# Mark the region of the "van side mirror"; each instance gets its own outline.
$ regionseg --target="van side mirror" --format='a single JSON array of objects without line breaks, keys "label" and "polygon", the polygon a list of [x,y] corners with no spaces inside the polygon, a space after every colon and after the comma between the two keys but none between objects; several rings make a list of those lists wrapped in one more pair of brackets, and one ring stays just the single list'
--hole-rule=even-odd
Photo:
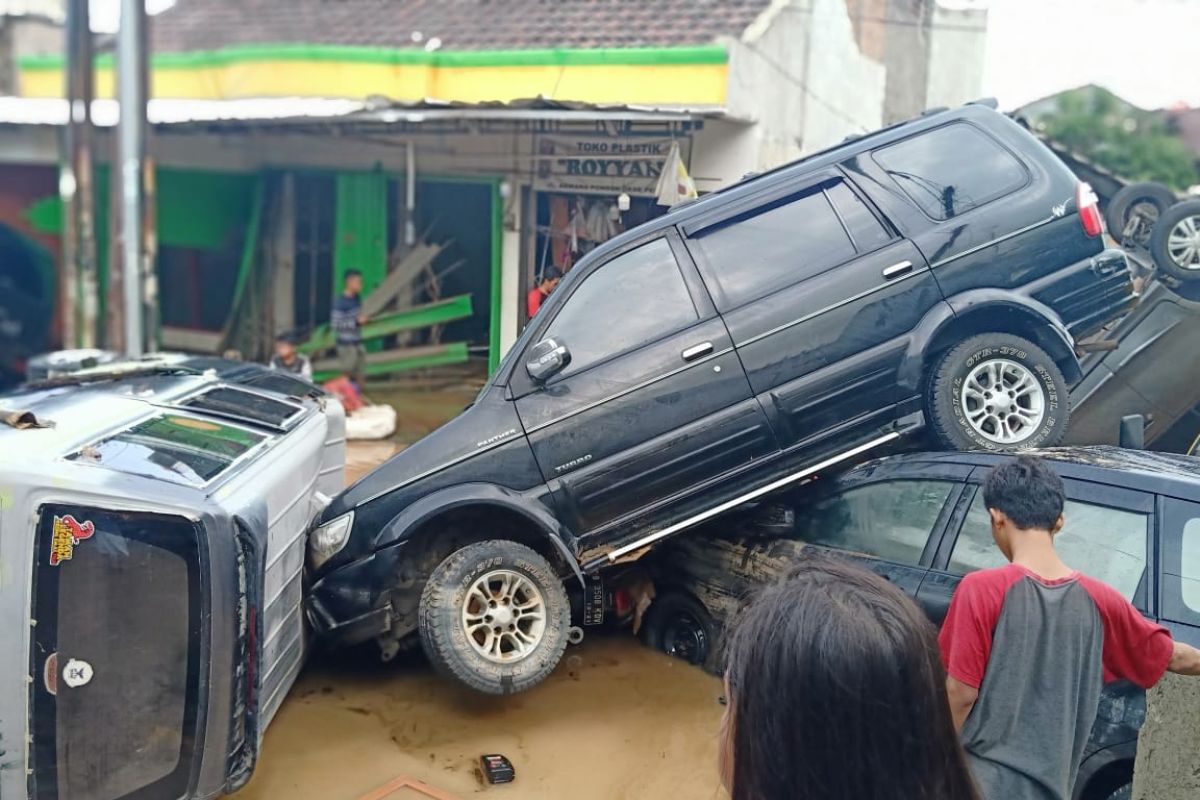
[{"label": "van side mirror", "polygon": [[571,357],[569,350],[566,345],[555,339],[549,338],[536,344],[529,352],[526,363],[526,371],[535,383],[542,383],[562,370],[570,363]]},{"label": "van side mirror", "polygon": [[1139,414],[1123,416],[1120,421],[1119,440],[1119,446],[1123,448],[1140,450],[1145,448],[1145,417]]}]

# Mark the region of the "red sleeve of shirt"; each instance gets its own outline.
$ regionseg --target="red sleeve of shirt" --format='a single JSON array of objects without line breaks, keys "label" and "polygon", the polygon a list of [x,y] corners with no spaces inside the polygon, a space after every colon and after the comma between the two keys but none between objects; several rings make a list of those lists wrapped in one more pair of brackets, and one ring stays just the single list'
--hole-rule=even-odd
[{"label": "red sleeve of shirt", "polygon": [[1147,619],[1114,588],[1103,582],[1082,574],[1080,580],[1095,602],[1104,627],[1103,658],[1104,680],[1108,682],[1124,679],[1148,689],[1157,683],[1166,671],[1173,653],[1174,643],[1169,631],[1164,627]]},{"label": "red sleeve of shirt", "polygon": [[531,318],[537,313],[540,307],[543,296],[539,289],[533,288],[527,295],[527,316]]},{"label": "red sleeve of shirt", "polygon": [[977,571],[967,574],[956,588],[939,636],[942,661],[948,675],[978,690],[982,683],[990,655],[994,630],[999,617],[1008,588],[1023,576],[1020,570],[1009,565],[1002,567]]}]

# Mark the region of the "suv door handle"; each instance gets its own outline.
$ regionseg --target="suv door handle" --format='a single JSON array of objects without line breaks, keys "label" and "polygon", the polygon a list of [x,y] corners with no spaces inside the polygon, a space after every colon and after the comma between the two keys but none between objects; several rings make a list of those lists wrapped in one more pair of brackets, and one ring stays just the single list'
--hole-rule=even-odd
[{"label": "suv door handle", "polygon": [[714,345],[710,342],[705,342],[689,347],[682,351],[681,357],[685,361],[692,361],[710,354],[714,351]]},{"label": "suv door handle", "polygon": [[911,261],[906,260],[892,265],[882,270],[882,276],[886,279],[891,279],[902,275],[912,271],[913,265]]}]

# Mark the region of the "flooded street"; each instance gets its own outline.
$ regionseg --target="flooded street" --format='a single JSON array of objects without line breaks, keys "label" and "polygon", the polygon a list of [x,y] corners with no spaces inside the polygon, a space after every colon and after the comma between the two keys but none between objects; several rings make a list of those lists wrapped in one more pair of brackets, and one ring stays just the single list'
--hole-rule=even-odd
[{"label": "flooded street", "polygon": [[[436,675],[418,653],[381,665],[369,646],[347,653],[317,653],[270,726],[253,780],[235,796],[241,800],[353,800],[403,774],[459,797],[487,794],[532,800],[601,800],[656,798],[723,798],[717,778],[715,737],[721,712],[721,682],[698,669],[650,650],[626,632],[589,633],[582,645],[570,646],[549,680],[530,692],[501,699],[474,694]],[[469,396],[464,390],[432,394],[388,396],[397,407],[402,424],[397,441],[351,442],[347,455],[347,482],[351,482],[460,409]],[[484,753],[507,755],[516,769],[513,784],[488,786],[476,770]],[[424,796],[404,788],[388,797],[415,798]]]},{"label": "flooded street", "polygon": [[[319,657],[305,672],[270,727],[253,781],[235,796],[241,800],[292,798],[299,800],[352,800],[400,775],[416,778],[458,797],[491,794],[532,800],[646,798],[720,798],[715,763],[715,739],[720,713],[720,682],[702,671],[645,648],[628,635],[591,636],[581,645],[569,648],[557,670],[545,683],[525,694],[498,699],[472,694],[435,675],[420,657],[384,667],[361,653]],[[502,753],[514,763],[517,779],[510,785],[486,786],[476,772],[480,754]],[[396,798],[420,797],[401,789]]]}]

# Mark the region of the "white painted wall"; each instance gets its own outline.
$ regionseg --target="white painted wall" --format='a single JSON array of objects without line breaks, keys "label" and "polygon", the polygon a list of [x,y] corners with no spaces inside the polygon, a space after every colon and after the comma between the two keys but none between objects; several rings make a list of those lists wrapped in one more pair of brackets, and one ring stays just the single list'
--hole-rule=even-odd
[{"label": "white painted wall", "polygon": [[939,5],[934,7],[930,36],[928,80],[925,108],[941,106],[956,106],[982,97],[986,58],[988,12],[984,10],[958,11],[946,9]]},{"label": "white painted wall", "polygon": [[515,343],[520,331],[520,311],[521,307],[520,286],[522,233],[518,227],[522,216],[522,198],[525,191],[511,176],[508,181],[510,188],[510,195],[505,201],[501,259],[501,308],[499,352],[502,358]]}]

